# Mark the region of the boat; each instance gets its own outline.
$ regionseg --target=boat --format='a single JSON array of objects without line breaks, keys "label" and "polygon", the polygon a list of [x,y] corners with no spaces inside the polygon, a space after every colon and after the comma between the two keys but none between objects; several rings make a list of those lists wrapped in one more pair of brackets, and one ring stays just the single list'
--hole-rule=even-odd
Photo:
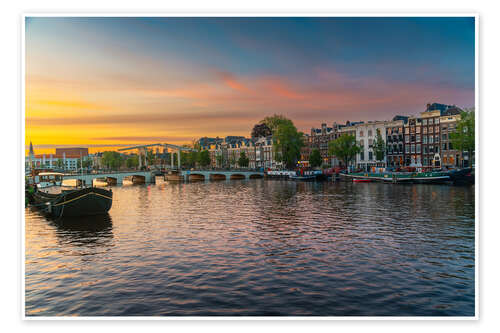
[{"label": "boat", "polygon": [[[112,205],[112,191],[107,189],[94,187],[87,187],[73,188],[65,186],[61,186],[56,184],[62,184],[62,174],[58,173],[39,174],[41,181],[37,185],[32,196],[33,205],[52,216],[57,218],[64,217],[74,217],[96,215],[104,214],[108,212]],[[55,181],[49,183],[45,181],[47,177]]]},{"label": "boat", "polygon": [[370,179],[365,179],[355,178],[354,177],[353,182],[360,183],[368,183],[373,181]]},{"label": "boat", "polygon": [[316,175],[305,175],[299,176],[301,175],[293,175],[289,177],[291,180],[298,181],[312,181],[316,180]]},{"label": "boat", "polygon": [[471,172],[471,168],[466,169],[450,170],[439,170],[415,172],[382,172],[378,173],[372,172],[368,172],[342,173],[341,176],[346,179],[356,180],[365,180],[398,183],[451,183],[456,184],[466,178]]}]

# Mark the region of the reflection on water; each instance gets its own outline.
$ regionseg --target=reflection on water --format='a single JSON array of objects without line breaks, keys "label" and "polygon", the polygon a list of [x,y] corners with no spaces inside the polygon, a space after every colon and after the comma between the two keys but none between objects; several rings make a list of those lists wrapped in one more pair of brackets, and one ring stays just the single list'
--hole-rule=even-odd
[{"label": "reflection on water", "polygon": [[34,210],[26,209],[26,315],[266,315],[474,315],[474,188],[433,185],[412,185],[332,183],[299,183],[283,181],[250,180],[244,181],[206,182],[115,187],[113,207],[107,216],[55,221],[47,219]]}]

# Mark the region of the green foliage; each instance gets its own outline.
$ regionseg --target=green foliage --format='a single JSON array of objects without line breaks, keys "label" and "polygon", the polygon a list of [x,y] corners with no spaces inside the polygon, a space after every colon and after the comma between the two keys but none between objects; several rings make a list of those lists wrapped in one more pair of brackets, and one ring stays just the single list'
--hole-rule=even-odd
[{"label": "green foliage", "polygon": [[64,163],[63,159],[58,159],[56,162],[56,166],[59,168],[64,168]]},{"label": "green foliage", "polygon": [[147,149],[146,152],[146,160],[148,165],[153,165],[156,161],[156,154],[151,150]]},{"label": "green foliage", "polygon": [[241,152],[238,161],[238,165],[241,167],[248,167],[249,163],[249,159],[246,155],[245,152]]},{"label": "green foliage", "polygon": [[375,131],[377,132],[375,141],[373,147],[373,149],[375,153],[376,160],[380,160],[379,161],[383,160],[385,155],[386,147],[385,143],[382,137],[379,128]]},{"label": "green foliage", "polygon": [[282,115],[275,114],[272,116],[268,116],[264,118],[264,119],[260,121],[260,124],[265,124],[271,131],[273,135],[275,134],[277,130],[280,125],[292,125],[293,127],[293,122]]},{"label": "green foliage", "polygon": [[345,163],[345,165],[348,166],[350,161],[361,151],[361,147],[356,144],[355,136],[351,135],[342,135],[335,140],[329,142],[328,146],[329,148],[329,154],[335,156]]},{"label": "green foliage", "polygon": [[229,158],[230,165],[231,167],[235,165],[236,163],[236,155],[235,151],[232,151]]},{"label": "green foliage", "polygon": [[224,167],[224,156],[222,154],[218,154],[216,157],[217,166],[220,167]]},{"label": "green foliage", "polygon": [[469,159],[472,164],[472,152],[475,147],[475,114],[474,109],[470,110],[462,111],[460,115],[460,119],[457,123],[455,132],[450,133],[449,138],[454,148],[460,151],[467,151],[469,154]]},{"label": "green foliage", "polygon": [[317,149],[313,149],[309,157],[309,163],[312,168],[315,168],[321,166],[322,162],[322,158],[319,150]]},{"label": "green foliage", "polygon": [[300,157],[300,151],[302,146],[304,145],[302,132],[298,132],[292,121],[291,121],[283,117],[278,119],[278,124],[273,133],[273,147],[276,154],[275,155],[276,160],[283,163],[288,168],[295,168],[297,161]]},{"label": "green foliage", "polygon": [[137,168],[139,164],[138,156],[135,156],[135,155],[128,158],[127,157],[126,163],[126,167],[130,169],[131,168]]},{"label": "green foliage", "polygon": [[106,166],[106,168],[111,169],[119,169],[122,163],[122,155],[115,151],[104,151],[102,157],[102,164]]},{"label": "green foliage", "polygon": [[208,150],[204,150],[199,153],[199,158],[198,160],[200,164],[202,167],[206,167],[206,166],[210,165],[211,161],[210,154]]}]

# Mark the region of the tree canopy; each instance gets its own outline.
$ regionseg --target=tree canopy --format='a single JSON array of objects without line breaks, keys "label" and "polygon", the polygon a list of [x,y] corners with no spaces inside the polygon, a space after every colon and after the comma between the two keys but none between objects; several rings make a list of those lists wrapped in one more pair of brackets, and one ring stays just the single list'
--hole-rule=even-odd
[{"label": "tree canopy", "polygon": [[276,153],[276,160],[283,163],[288,168],[295,168],[297,161],[300,157],[300,151],[302,146],[304,145],[302,132],[298,132],[292,121],[287,119],[279,123],[273,133],[273,147]]},{"label": "tree canopy", "polygon": [[130,169],[131,168],[137,168],[139,164],[138,157],[137,155],[135,155],[128,157],[126,160],[126,167]]},{"label": "tree canopy", "polygon": [[272,133],[271,129],[265,124],[267,123],[259,123],[254,126],[251,133],[251,137],[253,138],[266,137],[271,135]]},{"label": "tree canopy", "polygon": [[102,157],[102,164],[106,166],[106,168],[111,169],[119,169],[122,163],[122,158],[121,154],[115,151],[104,151]]},{"label": "tree canopy", "polygon": [[380,161],[384,159],[385,155],[386,147],[385,142],[382,137],[381,134],[380,129],[376,129],[376,137],[373,145],[373,149],[375,153],[376,160]]},{"label": "tree canopy", "polygon": [[321,166],[322,162],[322,158],[319,150],[317,149],[313,149],[309,157],[309,165],[313,168],[315,168]]},{"label": "tree canopy", "polygon": [[245,152],[241,152],[238,161],[238,165],[241,167],[248,167],[249,163],[249,158],[247,157]]},{"label": "tree canopy", "polygon": [[469,154],[469,158],[472,162],[472,153],[475,147],[475,114],[474,109],[470,109],[461,112],[459,121],[457,121],[456,128],[455,132],[449,133],[449,138],[454,148],[460,151],[467,151]]},{"label": "tree canopy", "polygon": [[342,135],[335,140],[329,142],[328,146],[329,148],[329,154],[335,156],[341,160],[347,167],[350,161],[361,151],[361,147],[358,146],[356,142],[355,136],[351,135]]},{"label": "tree canopy", "polygon": [[293,122],[289,119],[282,115],[275,114],[272,116],[268,116],[264,118],[264,119],[260,121],[260,124],[264,124],[270,129],[272,134],[274,135],[280,125],[284,125],[288,124],[293,126]]},{"label": "tree canopy", "polygon": [[208,150],[204,150],[199,153],[198,163],[203,167],[210,165],[211,161],[210,154]]}]

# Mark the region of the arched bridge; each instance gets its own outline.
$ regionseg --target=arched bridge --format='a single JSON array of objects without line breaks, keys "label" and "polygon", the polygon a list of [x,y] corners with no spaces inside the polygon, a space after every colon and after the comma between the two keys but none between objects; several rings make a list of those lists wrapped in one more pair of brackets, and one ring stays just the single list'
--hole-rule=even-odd
[{"label": "arched bridge", "polygon": [[245,179],[264,178],[264,172],[257,171],[237,170],[182,170],[181,173],[183,179],[188,181],[201,180],[228,180]]},{"label": "arched bridge", "polygon": [[65,174],[62,179],[79,179],[83,181],[87,185],[92,185],[94,179],[100,179],[104,178],[111,184],[123,184],[123,180],[128,177],[128,178],[135,177],[139,179],[143,180],[144,183],[155,183],[154,171],[130,171],[128,172],[115,172],[92,174]]}]

